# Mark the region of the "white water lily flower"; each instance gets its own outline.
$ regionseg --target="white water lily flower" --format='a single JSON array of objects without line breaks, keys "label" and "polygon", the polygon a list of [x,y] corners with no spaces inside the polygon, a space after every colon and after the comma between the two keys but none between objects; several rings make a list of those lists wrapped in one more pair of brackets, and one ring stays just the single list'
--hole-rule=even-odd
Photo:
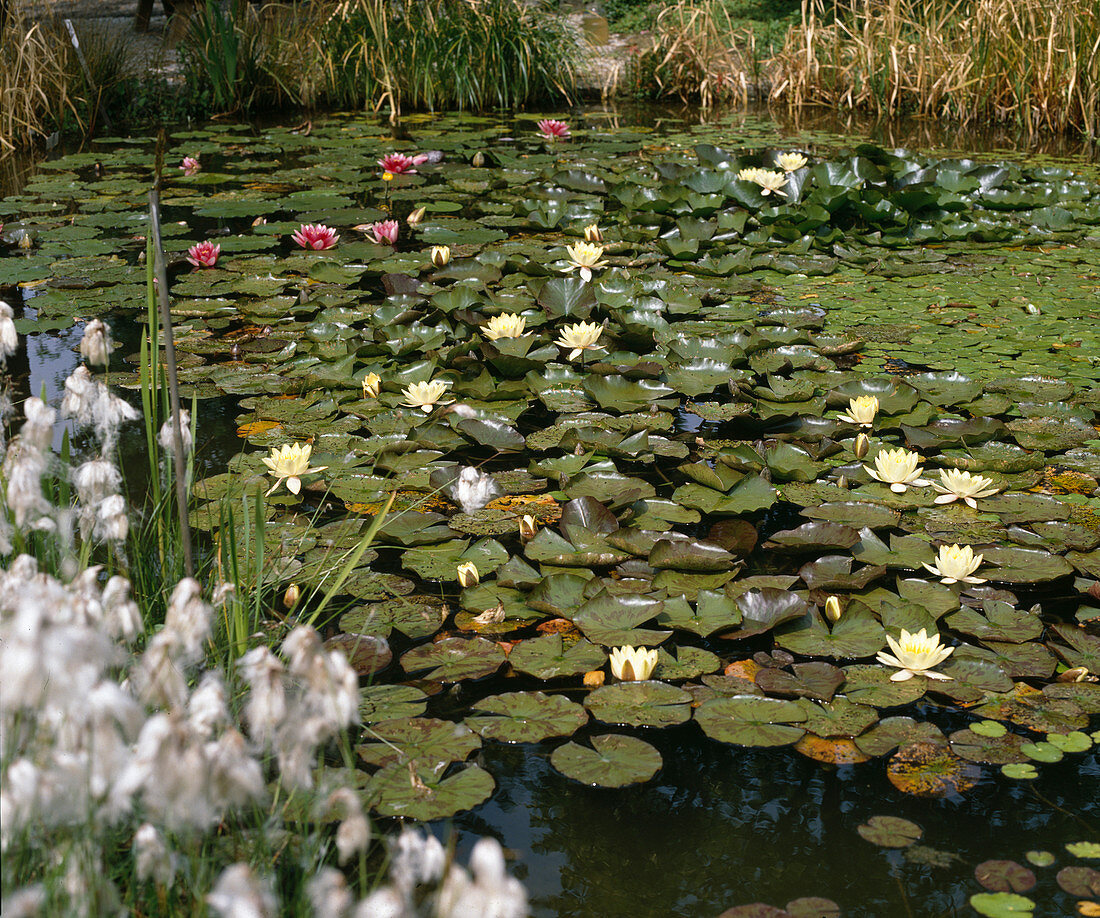
[{"label": "white water lily flower", "polygon": [[288,490],[296,495],[301,491],[301,476],[322,471],[328,467],[319,467],[311,468],[309,464],[312,448],[311,444],[295,444],[272,449],[269,456],[262,457],[262,461],[270,470],[270,474],[275,475],[276,481],[266,494],[270,495],[285,479]]},{"label": "white water lily flower", "polygon": [[624,646],[612,649],[610,656],[610,665],[613,676],[622,681],[643,681],[649,679],[655,668],[658,660],[658,653],[656,649],[637,648],[630,646]]},{"label": "white water lily flower", "polygon": [[956,469],[940,469],[941,483],[932,482],[932,487],[941,493],[935,500],[936,504],[945,504],[960,499],[973,509],[977,507],[976,499],[991,496],[999,492],[999,488],[991,487],[993,483],[991,479]]},{"label": "white water lily flower", "polygon": [[785,172],[792,172],[802,168],[807,164],[808,160],[806,156],[799,152],[780,154],[776,159],[777,165]]},{"label": "white water lily flower", "polygon": [[474,562],[462,562],[457,567],[456,574],[459,585],[466,588],[477,586],[480,581],[479,572]]},{"label": "white water lily flower", "polygon": [[418,408],[428,414],[436,404],[449,404],[454,400],[441,401],[450,383],[446,381],[434,380],[427,382],[420,382],[414,383],[401,391],[406,398],[404,405],[413,408]]},{"label": "white water lily flower", "polygon": [[571,263],[566,269],[567,273],[579,268],[580,277],[586,282],[591,281],[593,274],[593,269],[605,267],[607,262],[602,259],[604,247],[593,243],[585,242],[579,242],[574,245],[566,247]]},{"label": "white water lily flower", "polygon": [[751,182],[760,186],[762,195],[766,196],[774,193],[784,196],[788,196],[782,189],[787,182],[786,173],[758,168],[747,168],[739,171],[737,177],[741,180]]},{"label": "white water lily flower", "polygon": [[839,419],[846,422],[866,427],[873,427],[873,421],[879,410],[879,401],[877,397],[867,395],[849,399],[849,414],[839,414]]},{"label": "white water lily flower", "polygon": [[567,359],[573,360],[585,350],[590,349],[603,349],[604,346],[596,343],[599,339],[603,330],[602,326],[595,323],[587,323],[583,321],[572,325],[565,326],[556,342],[561,347],[571,349]]},{"label": "white water lily flower", "polygon": [[370,372],[362,379],[362,390],[364,398],[377,398],[380,392],[382,379],[376,372]]},{"label": "white water lily flower", "polygon": [[916,453],[902,448],[892,450],[882,450],[875,456],[875,469],[865,466],[863,468],[876,480],[890,485],[890,489],[896,493],[904,493],[909,486],[926,486],[931,483],[919,477],[924,469],[917,467],[921,457]]},{"label": "white water lily flower", "polygon": [[508,313],[492,317],[483,328],[483,334],[491,340],[497,340],[501,338],[516,338],[523,335],[527,321],[522,315]]},{"label": "white water lily flower", "polygon": [[953,653],[954,648],[941,646],[939,634],[927,635],[925,629],[912,634],[902,628],[900,635],[900,642],[887,635],[887,642],[894,655],[881,651],[877,655],[876,660],[885,665],[897,667],[900,671],[891,675],[891,681],[905,681],[918,674],[937,680],[949,681],[952,677],[931,671],[932,667],[939,665]]},{"label": "white water lily flower", "polygon": [[925,562],[923,566],[928,570],[941,578],[941,582],[948,585],[958,582],[972,584],[984,583],[987,579],[972,576],[973,572],[981,565],[984,556],[980,554],[975,555],[972,547],[955,545],[941,546],[935,563],[931,565]]}]

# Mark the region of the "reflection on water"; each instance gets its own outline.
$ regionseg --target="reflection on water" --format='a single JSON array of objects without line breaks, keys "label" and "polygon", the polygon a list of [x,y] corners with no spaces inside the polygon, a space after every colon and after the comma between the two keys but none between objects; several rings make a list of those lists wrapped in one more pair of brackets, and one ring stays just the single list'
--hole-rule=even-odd
[{"label": "reflection on water", "polygon": [[[691,724],[658,731],[630,731],[659,748],[666,764],[648,785],[616,790],[587,788],[558,774],[549,764],[550,746],[486,746],[479,759],[498,779],[499,788],[488,802],[453,819],[464,856],[477,834],[493,834],[517,857],[512,868],[527,883],[536,916],[597,916],[612,918],[651,916],[714,916],[731,906],[760,901],[779,906],[801,896],[823,896],[839,903],[846,918],[972,914],[965,901],[981,889],[973,877],[974,866],[988,859],[1023,859],[1027,850],[1046,849],[1058,855],[1054,866],[1035,869],[1040,881],[1029,896],[1038,902],[1037,915],[1072,915],[1075,901],[1057,887],[1055,872],[1075,860],[1064,852],[1066,842],[1097,838],[1100,809],[1096,793],[1100,764],[1095,752],[1041,768],[1036,783],[987,779],[965,797],[933,802],[902,795],[886,781],[884,761],[836,769],[820,766],[786,749],[765,750],[731,747],[704,739]],[[878,848],[860,838],[855,829],[873,815],[900,815],[925,829],[919,846],[906,852]],[[441,822],[435,828],[444,839],[451,826]]]}]

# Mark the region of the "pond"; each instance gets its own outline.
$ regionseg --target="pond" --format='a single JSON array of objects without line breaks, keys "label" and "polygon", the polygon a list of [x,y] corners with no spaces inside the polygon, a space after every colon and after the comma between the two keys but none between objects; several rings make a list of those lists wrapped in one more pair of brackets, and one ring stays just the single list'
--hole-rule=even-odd
[{"label": "pond", "polygon": [[[465,853],[478,834],[501,840],[539,915],[810,916],[1100,914],[1099,733],[1100,599],[1100,170],[1087,146],[1015,147],[1007,138],[779,120],[762,113],[703,117],[643,109],[574,111],[566,137],[543,137],[536,116],[409,117],[399,128],[350,114],[293,126],[218,124],[170,133],[163,154],[163,224],[183,396],[197,405],[199,446],[192,517],[205,558],[238,559],[275,623],[289,583],[302,589],[291,618],[315,615],[363,675],[358,783],[381,823],[418,818]],[[85,319],[108,317],[119,345],[110,382],[134,393],[145,319],[148,194],[159,156],[154,138],[109,138],[43,163],[1,205],[0,296],[13,304],[28,347],[14,379],[21,394],[60,393]],[[311,446],[306,465],[272,476],[262,460],[291,444]],[[121,442],[127,468],[145,468],[140,436]],[[618,667],[620,647],[653,647],[655,658]],[[246,527],[226,526],[259,513],[265,521],[261,552]]]}]

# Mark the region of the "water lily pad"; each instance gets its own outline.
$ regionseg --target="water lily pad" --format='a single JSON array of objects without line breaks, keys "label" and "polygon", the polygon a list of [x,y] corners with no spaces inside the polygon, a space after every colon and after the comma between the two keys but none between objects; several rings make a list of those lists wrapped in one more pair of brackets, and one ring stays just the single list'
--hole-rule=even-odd
[{"label": "water lily pad", "polygon": [[1015,861],[1007,860],[989,860],[981,863],[975,868],[975,878],[985,888],[994,892],[1005,892],[1024,893],[1032,889],[1037,884],[1034,872]]},{"label": "water lily pad", "polygon": [[1100,859],[1100,843],[1089,841],[1082,841],[1065,844],[1066,850],[1075,857],[1091,859]]},{"label": "water lily pad", "polygon": [[857,827],[857,831],[862,838],[879,847],[896,848],[905,848],[919,840],[923,834],[922,828],[909,820],[900,817],[886,816],[873,816],[864,824]]},{"label": "water lily pad", "polygon": [[996,736],[976,733],[972,728],[953,732],[949,737],[952,751],[961,757],[971,762],[1000,765],[1026,761],[1025,740],[1016,734],[1004,733]]},{"label": "water lily pad", "polygon": [[827,656],[844,659],[852,659],[870,656],[886,646],[886,634],[866,606],[858,602],[851,602],[839,621],[830,626],[816,609],[810,609],[803,617],[784,626],[776,631],[776,640],[779,645],[793,652],[813,656]]},{"label": "water lily pad", "polygon": [[749,746],[777,746],[788,745],[798,740],[806,731],[800,726],[793,726],[806,720],[806,712],[796,703],[768,697],[738,696],[716,698],[703,703],[696,712],[696,720],[707,735],[721,742]]},{"label": "water lily pad", "polygon": [[400,660],[402,666],[409,674],[431,669],[423,678],[443,682],[459,682],[483,677],[496,671],[504,661],[504,653],[497,644],[479,637],[469,638],[452,637],[432,644],[421,645],[405,653]]},{"label": "water lily pad", "polygon": [[931,723],[914,721],[911,717],[886,717],[853,740],[859,749],[869,755],[877,757],[892,752],[895,748],[915,742],[925,741],[940,745],[946,741],[940,729]]},{"label": "water lily pad", "polygon": [[426,708],[428,696],[418,689],[410,686],[379,684],[360,688],[360,697],[359,712],[361,721],[366,724],[383,721],[418,717]]},{"label": "water lily pad", "polygon": [[756,675],[756,683],[769,694],[796,697],[806,697],[826,702],[830,701],[837,690],[845,681],[845,673],[837,667],[822,661],[793,664],[790,671],[769,667],[762,668]]},{"label": "water lily pad", "polygon": [[1031,899],[1013,893],[1003,892],[994,893],[981,893],[972,895],[969,900],[970,906],[980,914],[989,918],[1018,918],[1018,916],[1032,916],[1036,904]]},{"label": "water lily pad", "polygon": [[588,720],[588,715],[582,706],[559,695],[547,695],[541,692],[515,692],[506,694],[491,696],[476,703],[472,715],[466,718],[466,723],[482,737],[508,743],[527,742],[539,742],[549,737],[571,735]]},{"label": "water lily pad", "polygon": [[669,726],[685,722],[691,717],[691,696],[680,688],[655,681],[628,682],[600,687],[591,692],[584,701],[584,705],[594,717],[606,723],[656,727]]},{"label": "water lily pad", "polygon": [[355,747],[360,758],[369,765],[382,766],[395,762],[409,762],[415,760],[418,765],[431,765],[463,760],[482,746],[480,737],[464,724],[439,719],[419,718],[392,720],[375,724],[366,730],[365,738],[371,741]]},{"label": "water lily pad", "polygon": [[608,655],[597,645],[584,639],[566,644],[561,634],[548,634],[522,641],[513,648],[508,657],[509,662],[516,671],[528,674],[542,680],[547,680],[575,675],[603,667]]},{"label": "water lily pad", "polygon": [[951,752],[947,745],[924,741],[916,741],[901,747],[889,760],[887,768],[887,777],[896,788],[905,793],[923,797],[941,797],[965,792],[975,786],[981,775],[981,769]]},{"label": "water lily pad", "polygon": [[661,603],[640,595],[613,595],[604,589],[584,603],[573,616],[572,620],[592,642],[609,646],[632,645],[630,646],[659,644],[669,636],[672,632],[637,627],[657,616],[662,607]]},{"label": "water lily pad", "polygon": [[793,746],[796,751],[810,759],[834,765],[853,765],[869,761],[872,757],[861,750],[850,737],[823,737],[806,732]]},{"label": "water lily pad", "polygon": [[377,796],[372,808],[381,816],[401,817],[423,822],[446,818],[464,810],[472,809],[490,797],[495,785],[488,772],[476,765],[466,765],[453,771],[396,762],[380,770],[373,778],[369,789]]},{"label": "water lily pad", "polygon": [[611,734],[603,734],[591,737],[592,748],[571,742],[556,748],[551,756],[551,765],[566,776],[591,786],[618,787],[644,782],[653,777],[663,764],[660,754],[652,745],[634,737]]},{"label": "water lily pad", "polygon": [[1056,877],[1058,885],[1070,895],[1090,898],[1100,896],[1100,871],[1085,866],[1067,866],[1059,871]]}]

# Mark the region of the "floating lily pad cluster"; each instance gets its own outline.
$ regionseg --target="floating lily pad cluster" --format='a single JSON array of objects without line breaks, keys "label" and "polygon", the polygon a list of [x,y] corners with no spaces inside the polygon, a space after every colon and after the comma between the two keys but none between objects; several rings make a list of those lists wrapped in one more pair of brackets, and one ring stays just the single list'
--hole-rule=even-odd
[{"label": "floating lily pad cluster", "polygon": [[[1100,844],[1088,841],[1065,843],[1063,852],[1032,850],[1026,852],[1027,865],[1015,860],[999,859],[982,861],[974,869],[974,878],[986,891],[969,896],[969,905],[980,915],[996,918],[1034,914],[1038,893],[1059,897],[1065,905],[1057,913],[1070,914],[1066,896],[1075,903],[1074,913],[1085,916],[1100,914],[1100,872],[1082,861],[1100,859]],[[882,848],[903,849],[906,860],[914,864],[932,867],[948,867],[958,858],[954,854],[920,844],[924,832],[921,826],[905,818],[881,815],[872,817],[856,830],[863,839]]]},{"label": "floating lily pad cluster", "polygon": [[[363,691],[362,783],[380,813],[430,820],[476,805],[492,793],[493,777],[468,759],[486,742],[545,743],[559,772],[593,786],[645,782],[663,766],[645,731],[686,725],[713,741],[754,747],[788,746],[822,763],[855,764],[886,757],[888,778],[903,792],[932,796],[966,791],[987,771],[1074,752],[1100,707],[1100,585],[1100,233],[1100,187],[1066,170],[926,158],[874,148],[813,156],[769,194],[737,173],[776,165],[783,148],[741,153],[681,136],[657,145],[639,133],[573,129],[573,141],[551,145],[523,122],[509,130],[464,118],[417,141],[442,157],[383,182],[376,160],[413,143],[346,119],[319,126],[309,135],[280,130],[176,135],[177,151],[201,154],[203,171],[170,179],[164,198],[182,382],[197,397],[239,395],[238,435],[246,444],[225,471],[195,484],[196,522],[222,547],[247,529],[219,530],[226,512],[269,491],[268,449],[310,442],[312,468],[298,495],[280,489],[265,500],[264,564],[270,586],[294,582],[318,596],[392,496],[384,526],[342,586],[334,637],[372,682]],[[92,177],[93,154],[59,160],[6,208],[37,229],[36,249],[0,265],[0,285],[30,283],[40,316],[85,315],[145,305],[143,189],[153,155],[136,145],[117,169]],[[882,452],[911,450],[930,482],[955,469],[990,479],[992,494],[946,504],[921,483],[893,489],[870,474]],[[892,636],[923,629],[954,649],[936,673],[896,682],[876,657]],[[651,679],[620,683],[605,672],[609,651],[622,645],[659,648]],[[928,573],[940,546],[968,546],[981,563],[963,583]],[[571,271],[567,248],[598,225],[606,261],[588,281]],[[305,253],[288,240],[301,223],[332,225],[342,237],[335,248]],[[467,466],[493,478],[491,499],[464,507],[454,487]],[[216,268],[191,268],[181,253],[208,236],[222,245]],[[558,344],[564,328],[583,321],[600,329],[594,346],[574,352]],[[396,246],[380,245],[354,229],[390,216],[402,220]],[[491,318],[516,314],[526,319],[518,337],[487,335]],[[421,411],[408,390],[433,382],[446,394]],[[973,718],[971,729],[947,730],[936,708]],[[848,414],[853,399],[877,400],[870,423]],[[478,573],[458,586],[460,565]]]}]

